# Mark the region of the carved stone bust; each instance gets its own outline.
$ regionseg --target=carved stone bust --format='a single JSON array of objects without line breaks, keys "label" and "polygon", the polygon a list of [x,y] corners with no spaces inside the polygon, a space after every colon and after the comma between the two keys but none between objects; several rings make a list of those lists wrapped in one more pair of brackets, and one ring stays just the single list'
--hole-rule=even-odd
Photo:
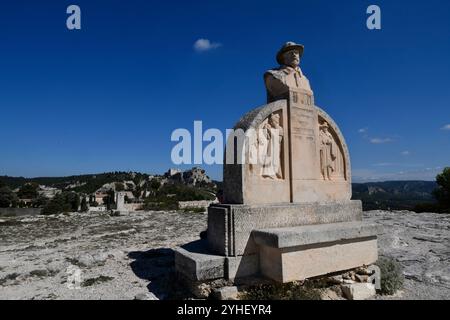
[{"label": "carved stone bust", "polygon": [[299,67],[300,61],[304,50],[304,46],[293,42],[286,42],[278,52],[276,57],[277,61],[280,65],[280,67],[275,69],[269,70],[264,74],[264,79],[267,92],[267,99],[269,103],[280,99],[284,99],[289,90],[303,90],[312,95],[312,91],[308,80]]}]

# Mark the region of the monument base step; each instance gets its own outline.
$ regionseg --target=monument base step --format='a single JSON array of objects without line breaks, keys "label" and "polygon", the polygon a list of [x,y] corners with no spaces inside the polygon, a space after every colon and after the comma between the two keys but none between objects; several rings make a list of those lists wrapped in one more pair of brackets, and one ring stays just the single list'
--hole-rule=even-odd
[{"label": "monument base step", "polygon": [[252,232],[253,239],[259,246],[260,271],[264,276],[276,281],[284,283],[351,269],[376,262],[378,258],[377,249],[377,227],[363,222],[351,222],[281,228],[258,230]]},{"label": "monument base step", "polygon": [[258,253],[240,256],[224,256],[212,254],[208,249],[207,240],[199,240],[175,249],[175,270],[194,282],[208,281],[223,279],[234,281],[237,279],[252,276],[263,276],[275,281],[284,283],[319,276],[372,264],[377,261],[377,227],[360,221],[351,222],[256,230],[253,231],[251,236],[258,247]]},{"label": "monument base step", "polygon": [[208,253],[206,240],[198,240],[176,248],[175,251],[175,265],[176,271],[192,281],[205,281],[217,279],[225,277],[225,257]]},{"label": "monument base step", "polygon": [[176,271],[192,281],[209,281],[223,278],[224,279],[233,281],[237,278],[241,278],[257,274],[259,273],[259,258],[257,254],[233,257],[228,257],[212,254],[208,252],[206,240],[198,240],[175,249],[175,265]]}]

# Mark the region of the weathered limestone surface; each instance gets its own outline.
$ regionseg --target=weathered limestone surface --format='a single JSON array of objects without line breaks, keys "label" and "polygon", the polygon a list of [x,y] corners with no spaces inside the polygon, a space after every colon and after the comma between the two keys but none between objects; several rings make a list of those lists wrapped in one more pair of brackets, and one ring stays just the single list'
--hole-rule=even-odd
[{"label": "weathered limestone surface", "polygon": [[364,219],[371,223],[375,223],[381,226],[379,236],[379,255],[395,258],[402,266],[406,281],[404,290],[394,297],[386,297],[390,299],[450,299],[450,214],[418,213],[406,211],[374,211],[364,212]]},{"label": "weathered limestone surface", "polygon": [[[173,298],[173,288],[180,287],[175,276],[174,259],[174,249],[178,246],[198,239],[199,233],[207,228],[206,215],[175,212],[145,212],[141,211],[114,217],[104,213],[74,213],[45,216],[0,217],[0,300],[7,299],[39,300],[46,299],[67,299],[96,300],[121,299],[132,300],[148,294],[159,299]],[[77,290],[68,288],[70,270],[80,269],[81,284]]]},{"label": "weathered limestone surface", "polygon": [[[126,216],[111,217],[98,213],[49,216],[36,216],[0,217],[0,299],[134,299],[147,294],[160,299],[171,298],[172,294],[169,284],[173,284],[174,258],[172,248],[199,239],[198,234],[207,227],[207,215],[170,212],[136,212]],[[363,213],[365,221],[379,226],[378,242],[380,255],[389,256],[395,259],[402,265],[405,278],[405,288],[394,296],[377,296],[376,299],[450,299],[449,245],[450,241],[450,215],[431,213],[371,211]],[[107,275],[111,280],[74,290],[67,289],[67,268],[75,264],[82,263],[82,281]]]}]

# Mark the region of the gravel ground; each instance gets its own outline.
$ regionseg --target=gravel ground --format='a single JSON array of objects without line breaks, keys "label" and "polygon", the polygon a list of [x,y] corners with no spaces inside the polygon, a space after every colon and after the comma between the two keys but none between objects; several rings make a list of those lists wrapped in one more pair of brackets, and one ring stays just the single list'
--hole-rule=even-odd
[{"label": "gravel ground", "polygon": [[168,212],[137,212],[129,215],[112,217],[106,214],[72,214],[68,215],[0,218],[0,299],[153,299],[167,297],[166,289],[173,269],[173,253],[172,248],[199,238],[199,233],[205,229],[207,216],[203,214]]}]

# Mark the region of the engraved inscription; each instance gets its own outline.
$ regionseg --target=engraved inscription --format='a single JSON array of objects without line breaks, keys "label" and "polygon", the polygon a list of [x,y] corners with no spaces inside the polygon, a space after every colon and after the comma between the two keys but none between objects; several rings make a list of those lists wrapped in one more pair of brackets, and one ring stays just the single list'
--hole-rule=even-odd
[{"label": "engraved inscription", "polygon": [[295,107],[296,108],[292,108],[291,114],[292,122],[292,126],[291,130],[293,135],[306,136],[310,137],[314,140],[314,126],[316,122],[313,116],[313,111],[308,109]]}]

